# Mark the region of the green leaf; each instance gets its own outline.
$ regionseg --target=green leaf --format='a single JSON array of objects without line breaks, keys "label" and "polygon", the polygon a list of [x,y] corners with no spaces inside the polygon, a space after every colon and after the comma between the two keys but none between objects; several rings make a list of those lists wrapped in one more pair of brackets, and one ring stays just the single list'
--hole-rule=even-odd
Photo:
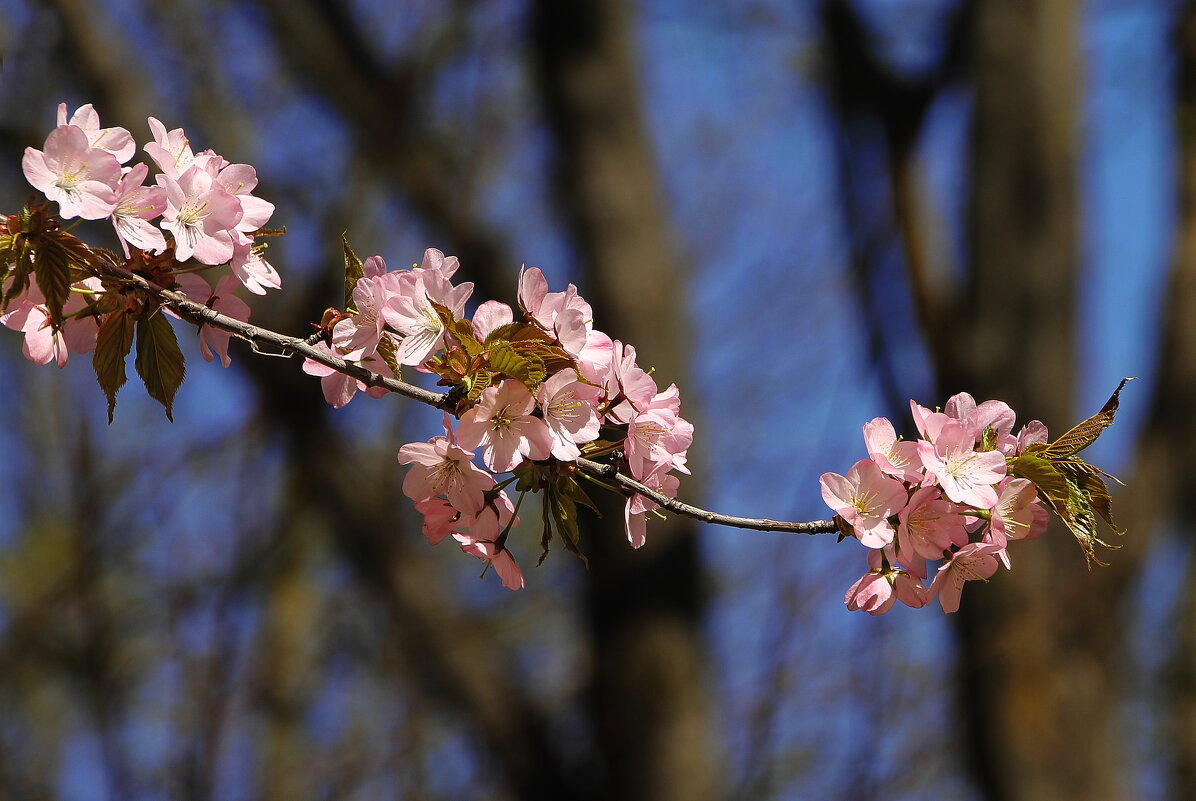
[{"label": "green leaf", "polygon": [[493,373],[488,370],[480,369],[467,378],[469,382],[469,389],[467,395],[470,401],[476,404],[480,399],[483,392],[492,385],[493,379]]},{"label": "green leaf", "polygon": [[981,452],[994,450],[996,446],[997,435],[997,431],[990,426],[986,426],[981,435],[981,440],[977,450]]},{"label": "green leaf", "polygon": [[172,413],[173,399],[185,376],[184,360],[172,327],[165,315],[156,310],[139,321],[136,328],[137,352],[135,367],[142,379],[150,396],[162,403],[169,420],[173,421]]},{"label": "green leaf", "polygon": [[548,344],[552,344],[556,341],[548,334],[536,326],[522,321],[517,321],[496,328],[489,334],[486,340],[486,346],[499,342],[508,341],[523,341],[536,340]]},{"label": "green leaf", "polygon": [[132,346],[134,329],[134,322],[126,308],[106,316],[98,331],[96,346],[93,357],[93,365],[100,387],[104,391],[108,401],[108,422],[113,422],[117,391],[126,383],[125,360]]},{"label": "green leaf", "polygon": [[364,276],[363,263],[353,250],[346,236],[342,233],[342,240],[344,256],[345,273],[344,294],[344,309],[348,310],[353,305],[353,294],[358,280]]},{"label": "green leaf", "polygon": [[553,521],[560,536],[567,550],[580,558],[588,567],[588,559],[580,549],[580,534],[577,515],[577,507],[572,497],[560,491],[554,484],[550,484],[547,490],[548,501]]},{"label": "green leaf", "polygon": [[577,481],[570,476],[564,475],[557,478],[560,487],[560,491],[576,503],[586,506],[591,510],[600,518],[602,517],[601,511]]},{"label": "green leaf", "polygon": [[552,514],[550,508],[549,494],[545,493],[542,500],[542,513],[543,529],[541,539],[541,546],[542,550],[537,563],[537,568],[543,563],[550,550],[550,545],[552,537]]},{"label": "green leaf", "polygon": [[71,280],[71,254],[58,238],[50,236],[39,237],[35,252],[34,269],[38,286],[44,297],[50,320],[54,330],[61,330],[63,322],[63,308],[69,296]]},{"label": "green leaf", "polygon": [[488,346],[487,361],[493,370],[524,383],[534,395],[546,375],[544,363],[537,355],[521,355],[510,342],[500,341]]},{"label": "green leaf", "polygon": [[467,320],[458,319],[449,308],[429,298],[429,303],[437,313],[440,320],[448,333],[457,343],[470,361],[484,352],[482,346],[475,337],[472,323]]}]

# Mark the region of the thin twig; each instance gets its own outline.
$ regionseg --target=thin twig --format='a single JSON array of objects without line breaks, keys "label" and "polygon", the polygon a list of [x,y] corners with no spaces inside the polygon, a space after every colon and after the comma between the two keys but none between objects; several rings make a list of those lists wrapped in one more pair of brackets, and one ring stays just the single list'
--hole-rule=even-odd
[{"label": "thin twig", "polygon": [[249,342],[257,350],[264,346],[272,347],[282,355],[301,355],[360,381],[368,387],[381,387],[389,391],[440,409],[447,409],[447,393],[436,393],[402,381],[375,373],[355,363],[346,361],[327,352],[317,349],[311,341],[288,336],[264,329],[222,314],[207,306],[196,303],[180,293],[163,287],[139,275],[119,267],[105,263],[102,268],[111,275],[132,283],[155,296],[184,318],[199,325],[206,325],[223,330]]},{"label": "thin twig", "polygon": [[579,457],[575,463],[585,472],[608,479],[627,489],[644,496],[672,512],[712,524],[767,531],[776,531],[814,535],[819,534],[836,533],[840,530],[833,521],[825,520],[806,522],[789,522],[724,515],[702,509],[669,497],[619,472],[614,466]]},{"label": "thin twig", "polygon": [[[220,313],[207,306],[196,303],[180,293],[163,287],[141,276],[117,266],[105,263],[102,268],[112,276],[133,284],[154,296],[190,322],[220,329],[249,342],[257,350],[264,346],[271,347],[283,355],[301,355],[360,381],[368,387],[381,387],[389,391],[440,409],[448,409],[448,393],[436,393],[402,381],[375,373],[355,363],[346,361],[314,347],[312,341],[288,336],[255,326]],[[644,496],[671,512],[708,523],[731,527],[812,535],[838,533],[839,529],[833,521],[790,522],[725,515],[702,509],[667,496],[618,471],[614,466],[579,457],[575,462],[580,470],[615,483],[627,490]]]}]

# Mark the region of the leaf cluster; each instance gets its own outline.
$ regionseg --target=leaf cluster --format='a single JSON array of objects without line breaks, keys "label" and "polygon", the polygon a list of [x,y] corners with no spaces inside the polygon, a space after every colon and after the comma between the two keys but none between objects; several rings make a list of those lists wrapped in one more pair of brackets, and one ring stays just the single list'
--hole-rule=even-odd
[{"label": "leaf cluster", "polygon": [[450,309],[433,301],[432,305],[445,327],[448,343],[443,354],[427,366],[440,378],[439,384],[460,389],[462,399],[458,414],[476,404],[484,390],[507,379],[521,381],[533,395],[545,379],[563,369],[576,369],[575,359],[557,343],[554,337],[533,323],[517,321],[498,327],[483,340],[479,340],[470,321],[456,318]]},{"label": "leaf cluster", "polygon": [[515,470],[517,492],[542,492],[542,509],[543,529],[541,539],[542,552],[536,565],[542,564],[549,552],[554,530],[567,551],[575,555],[588,565],[588,560],[580,547],[580,532],[578,518],[578,505],[587,507],[600,517],[601,513],[594,502],[577,481],[577,471],[573,465],[552,460],[547,462],[524,461]]},{"label": "leaf cluster", "polygon": [[[103,268],[107,265],[122,266],[135,272],[146,263],[139,253],[127,261],[109,251],[91,248],[72,234],[62,230],[59,219],[49,211],[49,203],[28,203],[20,214],[8,216],[0,232],[0,312],[6,311],[11,302],[29,289],[32,277],[43,297],[49,323],[57,337],[70,318],[94,317],[99,327],[92,363],[99,383],[107,398],[108,420],[112,423],[118,390],[126,383],[125,360],[136,342],[135,368],[150,395],[164,406],[168,419],[172,419],[173,399],[185,376],[184,358],[170,322],[162,315],[158,301],[136,296],[133,290],[112,280]],[[85,296],[83,308],[70,313],[65,312],[73,287],[89,278],[101,278],[107,290],[101,294]]]},{"label": "leaf cluster", "polygon": [[1097,519],[1102,520],[1117,536],[1126,533],[1114,523],[1110,494],[1100,469],[1084,461],[1077,454],[1093,443],[1113,421],[1119,404],[1119,392],[1131,378],[1123,380],[1100,411],[1074,427],[1051,443],[1037,443],[1027,446],[1021,455],[1008,459],[1008,468],[1010,475],[1028,479],[1035,485],[1039,493],[1076,538],[1090,567],[1093,563],[1105,565],[1095,554],[1095,546],[1118,547],[1101,539],[1097,531]]}]

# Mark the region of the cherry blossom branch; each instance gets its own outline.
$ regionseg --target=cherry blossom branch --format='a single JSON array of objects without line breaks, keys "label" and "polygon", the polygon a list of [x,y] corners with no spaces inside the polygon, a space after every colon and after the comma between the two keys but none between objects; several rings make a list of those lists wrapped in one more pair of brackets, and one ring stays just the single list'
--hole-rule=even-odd
[{"label": "cherry blossom branch", "polygon": [[613,466],[578,457],[576,463],[580,469],[587,473],[605,478],[646,497],[672,512],[705,522],[719,525],[757,530],[786,532],[812,535],[819,534],[838,533],[839,529],[833,521],[827,520],[804,522],[791,522],[723,515],[690,505],[656,491],[620,472]]},{"label": "cherry blossom branch", "polygon": [[262,346],[276,349],[278,355],[288,356],[297,354],[322,364],[360,381],[370,387],[380,387],[389,391],[440,409],[448,408],[447,393],[436,393],[402,381],[384,376],[315,348],[312,342],[261,328],[220,313],[209,307],[194,302],[181,293],[167,289],[135,273],[114,265],[102,263],[105,272],[150,293],[190,322],[209,325],[229,333],[250,343],[255,351],[263,354]]},{"label": "cherry blossom branch", "polygon": [[[312,341],[285,335],[238,320],[191,300],[181,293],[163,287],[135,273],[103,261],[102,266],[106,273],[153,295],[185,319],[197,325],[208,325],[227,332],[250,343],[255,352],[266,353],[268,348],[283,356],[300,355],[360,381],[370,387],[381,387],[391,392],[442,410],[449,408],[448,393],[433,392],[411,384],[375,373],[355,363],[346,361],[315,347]],[[754,530],[786,532],[811,535],[837,533],[839,529],[833,521],[790,522],[726,515],[702,509],[667,496],[618,471],[614,466],[579,457],[575,462],[582,472],[608,480],[628,490],[644,496],[668,511],[711,524]]]}]

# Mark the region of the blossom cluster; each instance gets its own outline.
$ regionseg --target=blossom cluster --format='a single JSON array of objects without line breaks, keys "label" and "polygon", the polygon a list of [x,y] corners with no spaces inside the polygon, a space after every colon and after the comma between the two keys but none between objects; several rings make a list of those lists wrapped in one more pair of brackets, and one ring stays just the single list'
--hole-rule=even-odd
[{"label": "blossom cluster", "polygon": [[[145,184],[150,168],[145,162],[127,166],[138,145],[125,127],[101,127],[98,114],[89,103],[68,116],[67,105],[60,104],[56,128],[48,134],[42,149],[26,148],[22,164],[28,182],[58,206],[59,219],[110,220],[124,254],[125,267],[185,294],[192,300],[243,321],[248,319],[249,309],[234,293],[238,284],[257,295],[282,285],[276,269],[261,256],[264,246],[256,241],[274,211],[273,204],[252,194],[258,182],[254,167],[230,162],[210,149],[195,153],[182,129],[169,130],[155,118],[148,119],[152,139],[142,148],[159,170],[151,184]],[[22,286],[14,287],[7,277],[0,323],[25,334],[25,355],[36,363],[65,365],[69,354],[93,351],[106,314],[121,307],[115,300],[102,301],[106,287],[95,274],[72,282],[70,298],[61,309],[52,309],[43,285],[47,275],[40,270],[20,277]],[[37,245],[49,250],[57,233],[56,220],[25,220],[12,216],[5,232],[9,237],[47,235]],[[217,357],[228,367],[228,334],[205,327],[200,333],[201,353],[207,361]],[[232,272],[212,286],[195,271],[228,264]],[[85,247],[72,253],[75,266],[82,267],[96,254]]]},{"label": "blossom cluster", "polygon": [[[910,403],[919,438],[916,442],[899,439],[891,422],[881,416],[864,425],[863,432],[869,458],[858,461],[845,475],[827,472],[820,479],[823,499],[835,512],[843,527],[868,548],[869,571],[850,587],[844,599],[849,609],[878,614],[888,611],[898,600],[911,607],[922,607],[937,597],[944,611],[956,612],[965,581],[990,578],[1002,564],[1009,569],[1008,542],[1037,537],[1045,530],[1049,516],[1032,481],[1008,474],[1007,461],[1047,443],[1047,428],[1037,420],[1029,422],[1014,436],[1015,413],[1005,402],[990,400],[978,405],[970,394],[954,395],[940,412]],[[930,563],[943,560],[928,587],[924,584]]]},{"label": "blossom cluster", "polygon": [[[661,391],[653,377],[638,365],[636,351],[594,327],[592,309],[572,285],[553,293],[539,268],[523,268],[518,281],[518,309],[492,299],[480,304],[468,320],[464,315],[473,284],[452,282],[459,260],[429,248],[418,267],[389,271],[379,255],[365,260],[355,281],[350,309],[330,324],[324,350],[396,378],[403,366],[436,375],[458,395],[457,419],[445,412],[443,435],[400,447],[398,460],[410,466],[402,488],[423,516],[423,532],[433,545],[451,535],[463,550],[493,565],[507,588],[522,588],[523,577],[506,543],[517,509],[504,488],[515,482],[520,501],[526,492],[545,492],[544,548],[551,536],[550,519],[568,549],[577,552],[576,505],[593,505],[574,479],[577,458],[606,458],[647,487],[673,497],[679,482],[673,471],[687,473],[686,452],[693,439],[693,426],[680,416],[680,396],[675,384]],[[325,399],[338,408],[349,402],[358,390],[379,393],[356,380],[310,359],[303,369],[321,377]],[[625,503],[625,529],[631,545],[638,548],[645,542],[646,517],[657,505],[643,495],[631,493]],[[514,473],[501,482],[495,476]]]}]

